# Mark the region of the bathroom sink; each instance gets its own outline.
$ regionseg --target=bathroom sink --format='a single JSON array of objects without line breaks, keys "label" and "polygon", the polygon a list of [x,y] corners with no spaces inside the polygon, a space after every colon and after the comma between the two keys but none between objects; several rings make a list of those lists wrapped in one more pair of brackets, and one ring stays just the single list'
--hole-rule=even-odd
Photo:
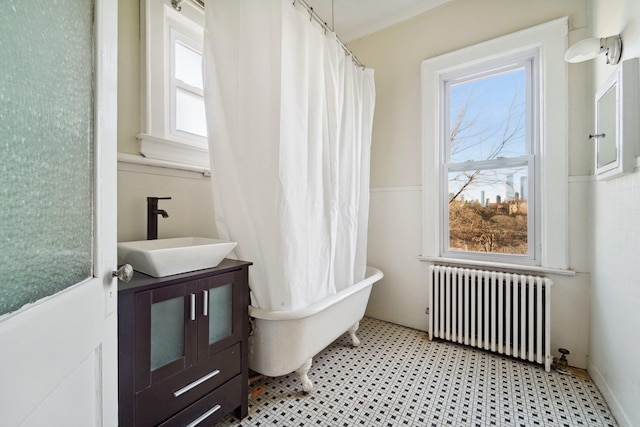
[{"label": "bathroom sink", "polygon": [[163,277],[202,269],[216,267],[233,249],[238,243],[217,239],[194,237],[174,238],[125,242],[117,243],[118,255],[118,264],[130,264],[137,271],[156,277]]}]

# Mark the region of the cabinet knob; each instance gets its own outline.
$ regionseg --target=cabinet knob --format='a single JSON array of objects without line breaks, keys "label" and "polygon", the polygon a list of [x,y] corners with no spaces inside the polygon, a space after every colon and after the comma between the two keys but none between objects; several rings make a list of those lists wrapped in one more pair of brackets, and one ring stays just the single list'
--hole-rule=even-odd
[{"label": "cabinet knob", "polygon": [[113,271],[112,274],[113,277],[117,277],[120,280],[124,282],[129,282],[132,278],[134,274],[134,270],[132,266],[129,264],[123,264],[117,271]]}]

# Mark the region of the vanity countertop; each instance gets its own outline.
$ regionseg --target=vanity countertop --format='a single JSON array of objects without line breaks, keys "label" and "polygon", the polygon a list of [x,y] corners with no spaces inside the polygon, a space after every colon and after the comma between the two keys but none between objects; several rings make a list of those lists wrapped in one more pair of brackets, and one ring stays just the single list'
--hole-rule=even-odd
[{"label": "vanity countertop", "polygon": [[152,289],[158,287],[170,285],[176,282],[182,281],[186,278],[195,279],[201,277],[209,276],[213,273],[221,273],[240,269],[253,264],[250,262],[225,258],[217,267],[199,270],[163,277],[153,277],[135,270],[132,280],[128,283],[119,281],[118,286],[118,293],[136,292],[145,289]]}]

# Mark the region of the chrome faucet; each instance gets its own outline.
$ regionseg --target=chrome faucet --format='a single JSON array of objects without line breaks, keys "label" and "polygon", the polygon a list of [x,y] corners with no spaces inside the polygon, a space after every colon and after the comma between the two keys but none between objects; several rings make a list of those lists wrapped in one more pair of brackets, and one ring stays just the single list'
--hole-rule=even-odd
[{"label": "chrome faucet", "polygon": [[167,212],[162,209],[158,209],[158,200],[170,200],[172,197],[147,197],[147,240],[152,240],[157,239],[158,235],[158,221],[157,216],[160,215],[164,218],[168,218],[169,216]]}]

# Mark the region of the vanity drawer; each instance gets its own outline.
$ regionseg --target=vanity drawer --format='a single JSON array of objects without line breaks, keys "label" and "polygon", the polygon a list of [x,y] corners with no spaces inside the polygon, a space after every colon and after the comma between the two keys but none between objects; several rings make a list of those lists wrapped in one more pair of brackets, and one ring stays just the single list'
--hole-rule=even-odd
[{"label": "vanity drawer", "polygon": [[[206,361],[184,371],[138,393],[136,397],[135,426],[154,426],[191,404],[241,372],[242,355],[240,342],[211,357]],[[240,392],[228,396],[229,400],[239,402]]]},{"label": "vanity drawer", "polygon": [[237,397],[242,391],[242,376],[239,375],[191,405],[165,422],[159,425],[159,427],[210,426],[217,422],[234,409],[240,405]]}]

